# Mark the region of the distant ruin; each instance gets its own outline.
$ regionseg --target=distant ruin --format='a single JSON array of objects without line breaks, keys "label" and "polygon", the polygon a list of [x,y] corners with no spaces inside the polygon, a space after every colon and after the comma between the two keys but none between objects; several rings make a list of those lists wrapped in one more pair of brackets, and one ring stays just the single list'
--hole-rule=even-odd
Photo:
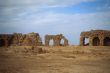
[{"label": "distant ruin", "polygon": [[[25,34],[20,33],[8,34],[0,34],[0,47],[7,46],[43,46],[42,40],[39,34],[40,33],[36,33],[32,32],[33,33]],[[82,32],[80,35],[80,46],[110,46],[110,31],[108,30],[92,30],[90,31]],[[67,46],[69,45],[68,40],[62,35],[64,34],[58,34],[56,35],[45,35],[45,46],[50,46],[50,41],[53,40],[53,45],[51,46]],[[62,43],[61,41],[63,40],[64,42]]]},{"label": "distant ruin", "polygon": [[[80,38],[80,46],[87,46],[85,45],[94,46],[110,46],[110,31],[106,30],[90,30],[92,31],[83,32],[81,33]],[[88,43],[84,43],[87,42],[84,40],[88,39]]]},{"label": "distant ruin", "polygon": [[0,47],[5,46],[31,46],[35,45],[38,46],[42,45],[42,41],[38,33],[34,33],[24,34],[19,33],[15,33],[13,34],[0,34]]},{"label": "distant ruin", "polygon": [[[68,46],[69,44],[68,45],[68,40],[61,34],[57,34],[59,35],[46,35],[45,38],[45,46],[49,46],[50,40],[53,40],[53,46]],[[61,45],[61,40],[64,40],[64,43],[62,44]]]}]

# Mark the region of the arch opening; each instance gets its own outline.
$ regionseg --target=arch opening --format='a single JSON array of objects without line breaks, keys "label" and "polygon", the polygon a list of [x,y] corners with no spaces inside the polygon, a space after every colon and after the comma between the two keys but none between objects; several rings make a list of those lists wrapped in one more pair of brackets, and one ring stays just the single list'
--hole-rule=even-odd
[{"label": "arch opening", "polygon": [[63,39],[61,39],[60,44],[60,46],[64,46],[64,44],[65,40]]},{"label": "arch opening", "polygon": [[84,39],[84,46],[88,46],[89,44],[89,38],[87,37],[85,38]]},{"label": "arch opening", "polygon": [[100,45],[100,41],[98,37],[95,37],[93,40],[93,46],[99,46]]},{"label": "arch opening", "polygon": [[5,45],[5,40],[4,39],[0,39],[0,47],[6,46]]},{"label": "arch opening", "polygon": [[105,37],[104,40],[104,46],[110,46],[110,37]]},{"label": "arch opening", "polygon": [[51,39],[49,41],[49,46],[54,46],[54,41],[55,40]]}]

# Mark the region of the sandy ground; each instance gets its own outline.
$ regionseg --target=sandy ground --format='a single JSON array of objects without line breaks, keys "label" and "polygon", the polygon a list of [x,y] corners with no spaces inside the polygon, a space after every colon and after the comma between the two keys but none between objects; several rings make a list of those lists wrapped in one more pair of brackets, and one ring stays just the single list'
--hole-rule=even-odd
[{"label": "sandy ground", "polygon": [[[24,47],[18,47],[0,48],[0,73],[110,73],[110,47],[102,47],[104,46],[96,47],[84,47],[74,46],[70,46],[68,47],[41,47],[44,51],[45,49],[45,53],[37,54],[38,53],[28,52],[28,53],[24,51]],[[27,48],[26,46],[25,48]]]}]

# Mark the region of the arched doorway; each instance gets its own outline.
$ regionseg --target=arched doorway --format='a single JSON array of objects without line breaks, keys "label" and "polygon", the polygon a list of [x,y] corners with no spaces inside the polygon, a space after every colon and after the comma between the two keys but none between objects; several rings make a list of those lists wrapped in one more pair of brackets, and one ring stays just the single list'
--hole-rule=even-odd
[{"label": "arched doorway", "polygon": [[100,45],[100,41],[98,37],[95,37],[93,40],[93,46],[99,46]]},{"label": "arched doorway", "polygon": [[65,40],[63,39],[61,39],[60,44],[60,46],[64,46],[64,44]]},{"label": "arched doorway", "polygon": [[84,46],[88,46],[89,44],[89,39],[90,38],[86,37],[84,39]]},{"label": "arched doorway", "polygon": [[0,47],[6,46],[5,45],[5,40],[4,39],[0,39]]},{"label": "arched doorway", "polygon": [[49,46],[54,46],[54,41],[55,40],[51,39],[49,41]]},{"label": "arched doorway", "polygon": [[110,37],[105,37],[104,40],[104,46],[110,46]]}]

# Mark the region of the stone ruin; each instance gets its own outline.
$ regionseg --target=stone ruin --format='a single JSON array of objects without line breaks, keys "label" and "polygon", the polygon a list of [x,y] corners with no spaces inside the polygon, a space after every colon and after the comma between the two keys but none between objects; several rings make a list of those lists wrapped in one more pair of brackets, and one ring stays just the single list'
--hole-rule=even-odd
[{"label": "stone ruin", "polygon": [[[20,33],[8,34],[0,34],[0,47],[5,46],[41,46],[43,45],[42,40],[39,34],[37,33],[31,32],[33,33],[25,34]],[[80,38],[80,46],[89,46],[87,45],[92,46],[110,46],[110,31],[108,30],[90,30],[92,31],[83,32],[81,33]],[[45,35],[45,46],[50,46],[50,41],[53,40],[53,46],[68,46],[69,44],[68,45],[68,41],[62,34],[59,34],[55,35]],[[62,39],[63,41],[65,42],[61,43]],[[88,43],[87,41],[88,39]]]},{"label": "stone ruin", "polygon": [[[57,34],[59,35],[45,35],[45,46],[51,46],[49,44],[51,39],[52,41],[53,39],[53,46],[68,46],[69,44],[68,45],[68,40],[61,34]],[[64,43],[62,44],[61,45],[61,40],[64,40]]]},{"label": "stone ruin", "polygon": [[16,33],[12,34],[0,34],[0,47],[5,46],[34,46],[32,45],[37,46],[41,46],[42,45],[42,41],[38,33],[34,33],[24,34],[19,33]]},{"label": "stone ruin", "polygon": [[[42,45],[42,40],[38,33],[31,32],[33,33],[25,34],[20,33],[8,34],[0,34],[0,47],[5,46],[42,46],[43,44]],[[61,34],[57,34],[59,35],[46,35],[45,38],[45,46],[49,46],[49,41],[52,40],[54,41],[54,45],[52,46],[65,46],[69,45],[68,42],[68,40]],[[64,40],[64,43],[62,44],[61,45],[61,40]]]},{"label": "stone ruin", "polygon": [[[80,38],[80,45],[83,46],[89,45],[90,46],[110,46],[110,31],[108,30],[90,30],[92,31],[83,32],[81,33]],[[86,39],[88,39],[88,43],[86,43]]]}]

